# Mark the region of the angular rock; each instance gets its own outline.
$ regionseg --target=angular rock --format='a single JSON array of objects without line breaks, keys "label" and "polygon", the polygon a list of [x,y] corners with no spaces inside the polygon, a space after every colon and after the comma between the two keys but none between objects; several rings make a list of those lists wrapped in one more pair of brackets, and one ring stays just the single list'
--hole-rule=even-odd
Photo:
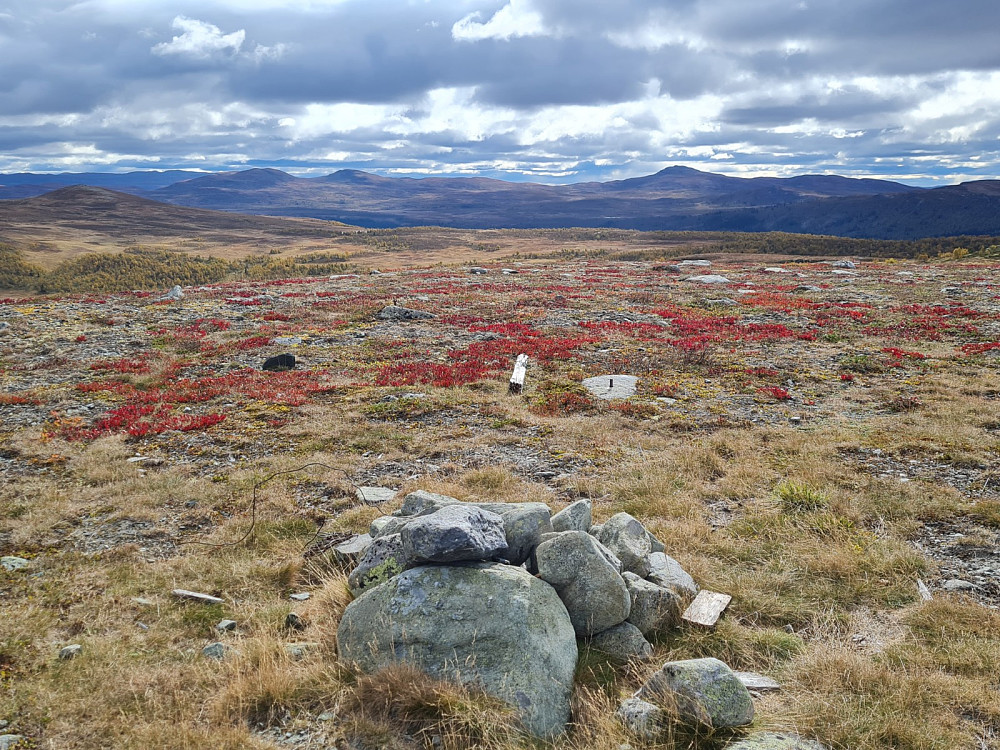
[{"label": "angular rock", "polygon": [[15,572],[26,568],[30,565],[29,561],[23,558],[15,556],[4,556],[0,558],[0,565],[6,572]]},{"label": "angular rock", "polygon": [[293,630],[300,631],[306,629],[307,625],[305,620],[295,612],[291,612],[286,615],[284,623],[284,627],[289,630]]},{"label": "angular rock", "polygon": [[221,660],[225,657],[228,650],[224,643],[219,642],[215,642],[205,646],[202,650],[202,655],[208,658],[216,660]]},{"label": "angular rock", "polygon": [[614,562],[614,556],[590,535],[577,531],[566,531],[540,544],[536,550],[536,557],[540,578],[555,588],[569,613],[573,625],[578,635],[589,637],[625,621],[629,614],[631,602],[627,588]]},{"label": "angular rock", "polygon": [[645,577],[655,584],[671,590],[678,594],[683,601],[688,601],[697,595],[699,588],[692,577],[686,572],[676,560],[663,553],[653,552],[648,556],[647,561],[649,572]]},{"label": "angular rock", "polygon": [[576,638],[567,610],[551,588],[522,569],[495,563],[477,563],[466,566],[425,566],[413,568],[362,595],[346,608],[337,632],[338,652],[343,660],[357,663],[364,672],[371,673],[390,664],[402,662],[414,665],[434,677],[481,685],[486,691],[514,705],[527,729],[538,736],[551,737],[562,732],[569,717],[569,703],[577,657]]},{"label": "angular rock", "polygon": [[401,509],[395,515],[406,517],[418,516],[433,512],[447,505],[459,503],[460,501],[452,497],[422,490],[418,490],[405,495]]},{"label": "angular rock", "polygon": [[404,570],[406,560],[400,534],[392,534],[372,540],[372,544],[367,548],[358,565],[348,576],[348,584],[353,594],[357,596],[364,591],[388,580]]},{"label": "angular rock", "polygon": [[370,534],[358,534],[347,540],[331,547],[327,554],[329,558],[334,564],[343,569],[350,569],[355,567],[373,540]]},{"label": "angular rock", "polygon": [[420,310],[413,309],[395,305],[390,305],[383,308],[377,313],[375,317],[380,320],[401,320],[405,321],[429,319],[433,319],[436,317],[434,314]]},{"label": "angular rock", "polygon": [[712,658],[701,658],[681,661],[668,662],[641,687],[635,696],[665,708],[675,707],[681,721],[691,725],[703,725],[717,729],[745,726],[753,722],[754,710],[751,695],[728,666],[719,660]]},{"label": "angular rock", "polygon": [[644,660],[651,658],[653,650],[651,645],[636,626],[626,621],[594,635],[589,642],[592,647],[606,654],[617,662],[624,663],[633,659]]},{"label": "angular rock", "polygon": [[61,660],[70,660],[75,658],[81,654],[83,649],[82,645],[78,644],[74,644],[63,647],[59,652],[58,657]]},{"label": "angular rock", "polygon": [[632,697],[623,701],[615,713],[616,718],[621,722],[623,726],[637,738],[646,742],[654,742],[662,732],[667,722],[667,716],[663,710],[653,704],[639,698]]},{"label": "angular rock", "polygon": [[679,626],[683,608],[680,596],[673,591],[641,578],[634,573],[626,572],[623,575],[631,600],[630,614],[627,621],[637,627],[644,636],[654,633],[661,633]]},{"label": "angular rock", "polygon": [[373,540],[394,534],[399,534],[402,530],[413,518],[408,517],[386,516],[381,516],[372,521],[369,528],[369,535]]},{"label": "angular rock", "polygon": [[228,632],[235,631],[237,627],[237,622],[233,620],[229,619],[224,619],[215,625],[215,629],[221,632]]},{"label": "angular rock", "polygon": [[528,502],[526,503],[482,503],[475,506],[499,515],[502,519],[506,542],[505,549],[499,553],[500,557],[514,565],[520,565],[530,557],[540,542],[543,534],[552,532],[551,511],[545,503]]},{"label": "angular rock", "polygon": [[643,525],[630,514],[622,512],[613,516],[603,524],[598,539],[603,545],[620,559],[624,569],[644,577],[651,571],[647,559],[652,552],[649,534]]},{"label": "angular rock", "polygon": [[592,503],[590,499],[584,498],[574,502],[551,517],[552,530],[557,532],[574,530],[588,532],[592,524]]},{"label": "angular rock", "polygon": [[430,514],[413,519],[400,532],[404,557],[408,566],[418,565],[430,562],[439,563],[488,560],[507,547],[503,521],[499,515],[478,508],[465,505],[450,505]]},{"label": "angular rock", "polygon": [[279,372],[291,370],[295,368],[296,364],[296,359],[294,355],[286,353],[267,358],[262,365],[262,370],[266,371]]},{"label": "angular rock", "polygon": [[805,739],[793,733],[785,732],[766,732],[762,733],[755,733],[728,746],[725,750],[829,750],[826,746],[814,741]]}]

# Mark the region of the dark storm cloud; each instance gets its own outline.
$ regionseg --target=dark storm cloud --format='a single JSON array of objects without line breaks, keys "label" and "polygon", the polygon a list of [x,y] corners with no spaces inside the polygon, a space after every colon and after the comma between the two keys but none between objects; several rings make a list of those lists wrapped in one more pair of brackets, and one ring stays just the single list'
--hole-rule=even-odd
[{"label": "dark storm cloud", "polygon": [[840,0],[669,0],[435,0],[425,1],[315,0],[310,4],[265,0],[27,2],[0,0],[0,170],[190,166],[202,168],[268,162],[334,169],[353,162],[372,169],[533,173],[628,176],[678,162],[711,170],[787,173],[821,170],[881,173],[889,162],[900,176],[995,174],[1000,101],[1000,4],[992,0]]}]

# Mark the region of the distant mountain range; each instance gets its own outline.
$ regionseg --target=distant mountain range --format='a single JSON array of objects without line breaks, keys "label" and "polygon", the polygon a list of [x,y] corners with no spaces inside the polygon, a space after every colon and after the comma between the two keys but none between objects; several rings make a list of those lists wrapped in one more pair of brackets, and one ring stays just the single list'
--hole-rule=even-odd
[{"label": "distant mountain range", "polygon": [[554,185],[459,177],[395,178],[346,169],[322,177],[298,178],[273,168],[208,174],[179,171],[118,174],[0,175],[0,199],[28,198],[74,184],[102,187],[176,205],[250,214],[327,219],[368,227],[435,226],[466,228],[525,228],[604,227],[646,230],[780,231],[878,239],[911,239],[940,236],[1000,234],[1000,181],[982,181],[931,189],[919,188],[889,181],[814,175],[785,178],[738,178],[672,166],[655,174],[627,180]]}]

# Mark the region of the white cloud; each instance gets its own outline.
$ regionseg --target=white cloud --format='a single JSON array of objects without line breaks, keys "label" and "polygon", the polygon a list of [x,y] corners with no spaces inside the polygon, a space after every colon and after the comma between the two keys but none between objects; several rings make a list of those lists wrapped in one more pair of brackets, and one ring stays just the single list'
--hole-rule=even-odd
[{"label": "white cloud", "polygon": [[218,26],[206,22],[177,15],[173,20],[172,28],[183,31],[169,42],[163,42],[152,47],[152,53],[159,55],[180,55],[203,59],[211,57],[214,53],[228,51],[234,54],[238,53],[243,44],[246,34],[245,30],[241,29],[225,35]]},{"label": "white cloud", "polygon": [[528,0],[509,0],[508,4],[499,10],[485,23],[478,22],[482,15],[479,11],[468,14],[452,26],[452,38],[462,41],[477,41],[487,39],[509,40],[513,37],[538,36],[545,33],[542,15],[531,7]]}]

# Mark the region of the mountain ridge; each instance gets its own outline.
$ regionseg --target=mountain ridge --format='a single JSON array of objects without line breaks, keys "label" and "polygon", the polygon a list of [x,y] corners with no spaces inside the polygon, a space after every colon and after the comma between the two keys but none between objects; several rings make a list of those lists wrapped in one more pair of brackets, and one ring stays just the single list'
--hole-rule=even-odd
[{"label": "mountain ridge", "polygon": [[[978,181],[937,188],[922,188],[879,179],[810,174],[787,177],[734,177],[673,165],[651,175],[620,180],[553,185],[471,176],[390,177],[348,168],[316,177],[297,177],[275,168],[262,168],[216,173],[129,173],[118,176],[81,174],[81,182],[122,182],[120,191],[172,205],[233,213],[332,220],[372,228],[435,226],[472,229],[597,227],[646,230],[780,231],[878,239],[908,239],[965,234],[1000,234],[1000,181]],[[41,188],[27,181],[38,175],[0,175],[0,197],[25,198],[24,190]],[[50,176],[57,183],[71,178],[65,174]],[[151,189],[135,185],[160,185]]]}]

